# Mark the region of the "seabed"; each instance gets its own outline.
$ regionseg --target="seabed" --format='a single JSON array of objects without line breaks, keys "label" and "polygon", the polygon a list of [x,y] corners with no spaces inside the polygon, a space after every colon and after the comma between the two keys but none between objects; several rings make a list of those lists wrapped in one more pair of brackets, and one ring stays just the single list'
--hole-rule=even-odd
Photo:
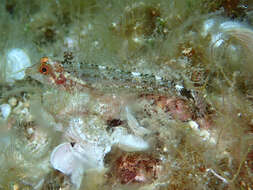
[{"label": "seabed", "polygon": [[40,1],[18,0],[1,0],[0,7],[0,190],[124,190],[128,189],[145,190],[253,190],[253,185],[253,45],[253,3],[248,0],[106,0],[46,0]]}]

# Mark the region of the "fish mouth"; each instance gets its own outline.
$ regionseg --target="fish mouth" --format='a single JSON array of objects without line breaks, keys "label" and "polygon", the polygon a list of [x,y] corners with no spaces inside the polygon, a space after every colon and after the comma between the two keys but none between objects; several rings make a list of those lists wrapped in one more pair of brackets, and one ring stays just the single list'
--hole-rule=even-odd
[{"label": "fish mouth", "polygon": [[27,68],[26,67],[25,73],[26,75],[32,77],[34,75],[38,74],[38,64],[35,64],[31,66]]},{"label": "fish mouth", "polygon": [[39,72],[38,68],[38,64],[35,64],[29,67],[25,70],[26,77],[29,77],[33,79],[42,83],[46,82],[45,81],[44,75],[43,77]]}]

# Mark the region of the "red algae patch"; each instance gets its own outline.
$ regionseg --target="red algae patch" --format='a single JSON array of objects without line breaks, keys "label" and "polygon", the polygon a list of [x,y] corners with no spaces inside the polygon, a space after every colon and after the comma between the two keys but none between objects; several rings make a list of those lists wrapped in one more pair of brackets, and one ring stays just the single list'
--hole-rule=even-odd
[{"label": "red algae patch", "polygon": [[116,181],[120,184],[124,185],[129,184],[149,184],[151,183],[158,178],[161,171],[162,170],[161,161],[150,154],[144,153],[128,153],[124,152],[124,153],[117,157],[115,161],[113,163],[112,161],[112,166],[110,169],[109,174],[110,178],[116,178]]},{"label": "red algae patch", "polygon": [[187,104],[187,101],[181,98],[177,97],[173,97],[162,95],[145,94],[140,97],[144,97],[154,105],[158,108],[162,109],[164,112],[169,113],[172,117],[173,119],[177,119],[181,121],[186,121],[192,118],[192,115],[190,105]]}]

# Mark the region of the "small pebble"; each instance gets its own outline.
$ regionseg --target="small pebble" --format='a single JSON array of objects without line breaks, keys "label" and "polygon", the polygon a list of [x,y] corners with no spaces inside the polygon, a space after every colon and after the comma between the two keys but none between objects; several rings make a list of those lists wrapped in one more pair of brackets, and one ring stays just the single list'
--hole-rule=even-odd
[{"label": "small pebble", "polygon": [[199,125],[194,121],[192,121],[192,120],[188,122],[191,128],[195,130],[198,130],[199,129]]},{"label": "small pebble", "polygon": [[164,152],[168,152],[168,148],[166,147],[164,147],[163,150]]},{"label": "small pebble", "polygon": [[17,104],[17,99],[14,97],[13,97],[9,99],[8,102],[12,107],[16,106]]},{"label": "small pebble", "polygon": [[33,128],[28,128],[27,131],[28,134],[31,135],[35,132],[34,131]]}]

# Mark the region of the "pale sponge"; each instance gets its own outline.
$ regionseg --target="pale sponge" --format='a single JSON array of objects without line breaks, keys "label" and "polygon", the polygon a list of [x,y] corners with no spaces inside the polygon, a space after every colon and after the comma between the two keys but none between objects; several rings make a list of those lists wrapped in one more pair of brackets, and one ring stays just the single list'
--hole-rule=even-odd
[{"label": "pale sponge", "polygon": [[26,68],[31,66],[31,62],[29,57],[25,51],[21,49],[17,48],[13,48],[6,53],[5,59],[1,61],[1,70],[5,72],[3,74],[5,82],[9,83],[13,83],[17,80],[22,80],[25,76],[25,70]]}]

